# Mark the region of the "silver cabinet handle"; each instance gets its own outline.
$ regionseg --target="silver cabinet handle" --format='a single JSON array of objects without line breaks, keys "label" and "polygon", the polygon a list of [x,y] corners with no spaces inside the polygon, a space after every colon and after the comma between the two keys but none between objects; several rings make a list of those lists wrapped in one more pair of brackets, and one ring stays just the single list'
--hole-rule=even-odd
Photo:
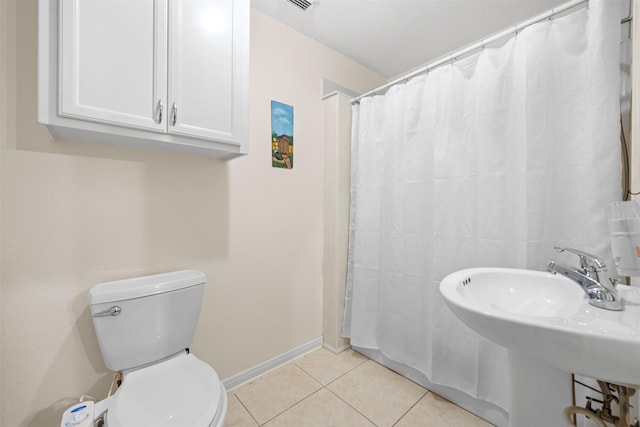
[{"label": "silver cabinet handle", "polygon": [[171,114],[172,114],[171,122],[172,126],[175,126],[177,121],[177,119],[178,109],[176,104],[175,101],[172,105],[172,110]]},{"label": "silver cabinet handle", "polygon": [[157,124],[160,124],[162,122],[163,114],[163,103],[161,99],[158,101],[157,108],[157,113],[156,118],[155,120]]},{"label": "silver cabinet handle", "polygon": [[106,310],[93,314],[92,317],[98,317],[115,316],[119,315],[121,312],[121,308],[118,306],[114,306]]}]

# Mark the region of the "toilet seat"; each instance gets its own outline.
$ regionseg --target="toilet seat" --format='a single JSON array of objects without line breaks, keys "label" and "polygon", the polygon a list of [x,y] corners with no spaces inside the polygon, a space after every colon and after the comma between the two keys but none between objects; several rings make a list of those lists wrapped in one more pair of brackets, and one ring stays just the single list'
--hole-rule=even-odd
[{"label": "toilet seat", "polygon": [[106,427],[208,427],[224,425],[227,402],[226,392],[215,371],[209,365],[195,357],[193,354],[181,353],[171,359],[127,373],[121,386],[113,397],[106,414]]}]

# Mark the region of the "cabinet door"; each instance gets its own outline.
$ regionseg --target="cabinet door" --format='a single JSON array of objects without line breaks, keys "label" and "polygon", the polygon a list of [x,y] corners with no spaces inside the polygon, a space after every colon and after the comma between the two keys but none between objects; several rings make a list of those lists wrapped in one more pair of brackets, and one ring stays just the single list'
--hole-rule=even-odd
[{"label": "cabinet door", "polygon": [[58,112],[60,116],[123,126],[161,131],[166,130],[166,100],[167,0],[60,0],[59,55],[60,94]]},{"label": "cabinet door", "polygon": [[237,144],[244,142],[247,130],[248,50],[249,0],[175,0],[170,2],[169,63],[169,98],[170,102],[169,133],[192,136]]}]

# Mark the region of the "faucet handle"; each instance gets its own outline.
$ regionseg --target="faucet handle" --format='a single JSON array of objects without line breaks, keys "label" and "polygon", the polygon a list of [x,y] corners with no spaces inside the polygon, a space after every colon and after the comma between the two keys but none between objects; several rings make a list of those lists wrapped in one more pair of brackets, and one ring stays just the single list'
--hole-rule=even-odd
[{"label": "faucet handle", "polygon": [[596,256],[576,249],[570,248],[565,248],[557,246],[554,246],[554,249],[558,252],[562,252],[566,251],[574,254],[579,256],[580,262],[582,268],[590,268],[597,272],[601,271],[605,271],[606,267],[604,261],[600,258]]}]

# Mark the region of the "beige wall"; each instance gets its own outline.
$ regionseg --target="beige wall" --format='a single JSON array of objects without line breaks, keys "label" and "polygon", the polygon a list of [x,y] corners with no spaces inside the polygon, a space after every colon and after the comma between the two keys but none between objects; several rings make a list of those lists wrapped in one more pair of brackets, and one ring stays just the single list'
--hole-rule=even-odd
[{"label": "beige wall", "polygon": [[[7,114],[8,106],[4,100],[8,99],[8,91],[9,85],[8,72],[9,70],[8,63],[3,59],[8,57],[8,41],[9,27],[7,7],[7,3],[0,1],[0,145],[9,138],[7,130],[8,122]],[[0,286],[0,385],[3,381],[3,365],[2,367],[3,353],[2,303],[3,297],[2,286]],[[2,180],[2,151],[0,148],[0,207],[2,204],[2,188],[1,184]],[[3,408],[0,404],[0,424],[4,425],[3,421]],[[1,245],[0,246],[0,277],[2,276]],[[1,213],[0,208],[0,243],[2,240]],[[0,401],[3,400],[0,394]]]},{"label": "beige wall", "polygon": [[[320,82],[323,77],[360,92],[384,83],[381,77],[252,9],[251,66],[251,155],[227,162],[208,158],[87,143],[51,140],[46,128],[36,123],[36,3],[32,0],[0,1],[0,202],[1,269],[0,296],[0,426],[56,426],[69,399],[85,393],[103,397],[112,379],[103,364],[86,305],[87,289],[96,282],[184,268],[200,269],[208,275],[208,285],[193,350],[202,359],[212,364],[224,379],[322,336],[323,106],[320,96]],[[295,106],[295,165],[293,171],[270,168],[270,100],[277,100]]]},{"label": "beige wall", "polygon": [[336,352],[348,347],[349,340],[341,337],[346,283],[349,234],[351,127],[352,112],[350,98],[337,92],[324,100],[324,149],[324,203],[323,298],[323,328],[324,346]]}]

